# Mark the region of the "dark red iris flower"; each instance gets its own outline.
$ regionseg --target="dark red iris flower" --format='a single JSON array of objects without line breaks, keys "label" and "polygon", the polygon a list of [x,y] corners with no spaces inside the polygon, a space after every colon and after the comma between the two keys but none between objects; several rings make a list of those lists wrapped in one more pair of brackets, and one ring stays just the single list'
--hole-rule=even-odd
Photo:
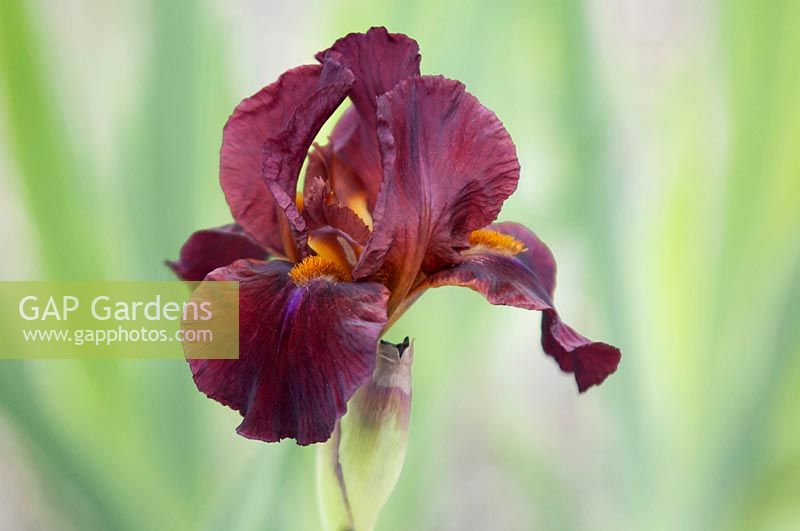
[{"label": "dark red iris flower", "polygon": [[[220,183],[237,224],[194,233],[182,248],[179,260],[169,265],[185,280],[232,280],[240,282],[240,356],[238,360],[190,360],[196,386],[206,395],[240,412],[244,419],[236,431],[246,437],[270,441],[293,437],[301,445],[327,440],[355,390],[369,380],[374,368],[378,341],[391,324],[428,288],[446,285],[464,285],[484,295],[492,303],[542,311],[542,347],[564,371],[574,374],[580,392],[601,382],[617,368],[621,353],[616,347],[587,339],[562,322],[553,304],[556,268],[552,253],[531,231],[515,223],[493,223],[503,203],[516,188],[520,170],[514,144],[500,120],[457,81],[438,76],[421,76],[418,44],[406,36],[375,27],[364,34],[349,34],[315,56],[320,64],[299,66],[237,105],[224,129],[220,165]],[[338,120],[326,146],[312,145],[321,127],[348,96],[353,104]],[[308,161],[302,194],[297,193],[298,179],[306,157]]]}]

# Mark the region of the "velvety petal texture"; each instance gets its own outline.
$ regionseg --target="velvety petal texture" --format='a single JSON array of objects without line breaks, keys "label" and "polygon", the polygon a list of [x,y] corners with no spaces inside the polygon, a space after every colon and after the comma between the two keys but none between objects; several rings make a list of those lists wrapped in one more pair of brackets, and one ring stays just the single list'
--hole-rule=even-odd
[{"label": "velvety petal texture", "polygon": [[484,295],[490,303],[542,311],[542,346],[545,352],[555,358],[561,369],[574,374],[579,391],[583,392],[592,386],[600,384],[609,375],[615,371],[620,360],[620,352],[616,347],[587,339],[562,322],[552,301],[556,267],[552,254],[543,242],[534,234],[518,224],[505,223],[489,226],[490,230],[509,235],[524,243],[527,248],[524,252],[511,255],[503,250],[477,246],[465,253],[461,264],[431,275],[422,285],[422,289],[447,285],[456,285],[468,287]]},{"label": "velvety petal texture", "polygon": [[[621,354],[614,346],[589,340],[562,322],[553,302],[557,268],[551,252],[534,234],[516,223],[493,224],[503,204],[516,188],[520,169],[513,141],[498,117],[467,92],[462,83],[439,76],[421,76],[419,47],[413,39],[376,27],[362,34],[349,34],[315,56],[321,64],[296,67],[236,106],[224,128],[220,158],[220,182],[236,224],[195,232],[181,249],[179,260],[167,263],[182,280],[206,280],[199,289],[218,281],[238,281],[239,335],[227,327],[234,342],[187,356],[197,388],[211,398],[238,411],[243,418],[236,431],[243,436],[270,442],[292,437],[301,445],[329,440],[355,391],[375,392],[375,385],[364,385],[375,372],[379,338],[428,287],[463,285],[481,293],[492,303],[542,311],[542,347],[565,371],[573,373],[581,393],[615,371]],[[321,129],[348,96],[353,104],[333,127],[327,146],[313,144]],[[203,359],[224,352],[232,355],[238,340],[239,359]],[[302,196],[297,195],[298,178],[308,159]],[[373,483],[364,483],[365,493],[374,494]],[[407,417],[398,426],[407,431]]]},{"label": "velvety petal texture", "polygon": [[386,319],[387,290],[382,285],[371,283],[349,283],[333,282],[321,277],[297,286],[288,275],[293,265],[279,260],[267,262],[242,260],[211,273],[207,279],[217,281],[238,281],[240,288],[240,356],[238,360],[189,360],[197,387],[208,396],[240,412],[244,418],[237,431],[245,437],[269,441],[293,438],[302,445],[328,440],[338,418],[345,414],[347,401],[359,386],[370,378],[374,368],[378,338]]},{"label": "velvety petal texture", "polygon": [[385,265],[392,291],[390,310],[405,297],[420,272],[431,273],[460,260],[459,251],[467,248],[469,232],[485,226],[495,219],[505,199],[515,190],[519,175],[519,166],[513,142],[498,118],[465,89],[462,83],[437,76],[423,76],[408,79],[380,98],[378,109],[378,130],[383,163],[384,180],[373,217],[374,230],[354,274],[357,279],[369,277]]},{"label": "velvety petal texture", "polygon": [[242,228],[234,223],[225,226],[197,231],[191,235],[181,249],[179,260],[165,262],[180,279],[188,281],[201,281],[214,269],[228,265],[239,259],[250,258],[261,260],[267,259],[267,251],[245,234]]}]

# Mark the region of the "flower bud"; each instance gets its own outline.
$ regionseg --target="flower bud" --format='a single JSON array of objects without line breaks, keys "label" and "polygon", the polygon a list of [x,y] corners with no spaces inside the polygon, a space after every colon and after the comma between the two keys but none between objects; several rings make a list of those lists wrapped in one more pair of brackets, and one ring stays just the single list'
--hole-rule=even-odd
[{"label": "flower bud", "polygon": [[369,531],[374,528],[381,510],[388,499],[399,477],[404,462],[408,438],[411,398],[411,367],[413,359],[413,347],[407,338],[397,345],[381,341],[378,348],[376,366],[371,379],[355,393],[348,404],[348,412],[338,423],[331,439],[318,447],[317,470],[319,500],[324,528],[333,531]]}]

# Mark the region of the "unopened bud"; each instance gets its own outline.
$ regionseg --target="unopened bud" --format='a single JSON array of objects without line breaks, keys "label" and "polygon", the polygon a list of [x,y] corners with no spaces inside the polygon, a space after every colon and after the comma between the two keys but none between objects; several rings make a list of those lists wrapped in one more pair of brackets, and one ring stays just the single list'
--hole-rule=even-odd
[{"label": "unopened bud", "polygon": [[372,378],[355,393],[348,404],[348,412],[339,422],[330,440],[318,448],[317,470],[320,505],[324,527],[331,531],[369,531],[374,528],[381,510],[393,490],[401,472],[407,447],[411,400],[411,367],[413,359],[413,347],[407,337],[403,343],[397,345],[381,341],[378,349],[376,366]]}]

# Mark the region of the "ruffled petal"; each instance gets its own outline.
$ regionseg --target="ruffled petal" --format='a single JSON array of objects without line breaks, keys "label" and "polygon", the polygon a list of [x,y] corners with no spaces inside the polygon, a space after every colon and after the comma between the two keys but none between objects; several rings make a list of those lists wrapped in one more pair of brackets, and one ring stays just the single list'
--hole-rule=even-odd
[{"label": "ruffled petal", "polygon": [[330,145],[315,146],[309,156],[306,174],[306,187],[317,178],[325,181],[335,195],[338,203],[347,206],[356,212],[360,210],[369,215],[366,199],[366,193],[361,182],[353,169],[344,161],[334,153]]},{"label": "ruffled petal", "polygon": [[276,135],[285,129],[295,110],[316,88],[322,69],[321,65],[305,65],[290,70],[279,77],[277,81],[263,88],[252,96],[244,100],[237,106],[225,125],[220,156],[220,182],[233,216],[242,227],[262,245],[279,253],[284,253],[280,227],[282,215],[261,175],[263,160],[262,150],[264,141],[271,136]]},{"label": "ruffled petal", "polygon": [[302,445],[328,440],[338,418],[346,412],[346,403],[358,387],[370,378],[374,368],[378,338],[386,319],[387,290],[379,284],[333,282],[321,276],[297,286],[288,275],[293,264],[278,260],[267,262],[242,260],[210,273],[207,280],[239,282],[240,314],[239,360],[193,359],[189,361],[197,388],[210,397],[240,412],[244,418],[236,432],[246,437],[272,442],[292,437]]},{"label": "ruffled petal", "polygon": [[494,220],[506,198],[515,190],[519,175],[519,167],[513,142],[498,118],[466,91],[462,83],[441,77],[422,76],[406,80],[380,98],[378,131],[383,159],[384,180],[373,217],[374,230],[354,274],[355,278],[365,278],[375,273],[386,263],[392,295],[390,310],[403,299],[421,271],[427,274],[459,261],[459,251],[467,248],[469,232],[485,226]]},{"label": "ruffled petal", "polygon": [[[284,245],[287,240],[287,228],[282,226],[284,216],[280,210],[285,206],[276,203],[262,176],[264,162],[264,144],[269,138],[297,134],[309,118],[309,113],[315,111],[325,111],[332,101],[343,97],[349,83],[342,84],[343,78],[353,77],[339,66],[328,64],[301,66],[288,71],[278,79],[238,105],[225,126],[220,157],[220,182],[234,218],[253,238],[266,248],[285,254]],[[291,127],[290,133],[284,132]]]},{"label": "ruffled petal", "polygon": [[599,385],[611,374],[615,372],[621,358],[621,351],[612,345],[601,342],[594,342],[581,335],[569,326],[561,321],[555,310],[544,312],[542,319],[542,345],[545,352],[554,357],[563,371],[574,374],[579,391],[583,392],[595,385]]},{"label": "ruffled petal", "polygon": [[434,274],[423,282],[420,289],[450,285],[456,285],[468,287],[482,294],[491,304],[508,305],[542,312],[542,346],[544,351],[555,359],[563,371],[573,373],[580,393],[601,383],[616,370],[621,356],[619,349],[609,344],[589,340],[561,321],[552,301],[552,291],[548,288],[555,285],[555,262],[549,249],[531,232],[520,225],[504,223],[490,226],[491,230],[511,235],[525,243],[527,248],[524,252],[512,255],[487,249],[475,248],[464,254],[462,263]]},{"label": "ruffled petal", "polygon": [[405,78],[419,75],[421,58],[417,42],[405,35],[389,33],[384,27],[375,27],[364,33],[352,33],[338,40],[328,49],[317,53],[316,58],[322,62],[330,52],[340,53],[344,64],[354,73],[356,80],[349,95],[355,108],[345,113],[334,131],[331,139],[335,152],[356,170],[368,193],[369,207],[373,208],[379,191],[381,179],[381,161],[376,132],[376,120],[377,98],[392,89]]},{"label": "ruffled petal", "polygon": [[354,80],[353,74],[337,60],[336,54],[329,54],[324,62],[317,84],[312,92],[300,102],[284,130],[278,134],[265,139],[263,146],[263,163],[261,174],[276,201],[296,230],[302,232],[306,231],[306,225],[296,205],[297,183],[302,165],[314,140],[320,129],[344,99]]},{"label": "ruffled petal", "polygon": [[[329,213],[338,217],[351,219],[342,221],[350,225],[355,225],[353,236],[360,240],[359,236],[364,235],[364,243],[369,233],[368,225],[373,221],[368,208],[366,194],[357,177],[350,167],[334,154],[330,146],[316,147],[309,155],[304,187],[304,216],[307,222],[311,218],[325,219]],[[324,224],[335,226],[329,219]],[[336,227],[348,231],[346,227]],[[341,211],[334,215],[335,210]]]},{"label": "ruffled petal", "polygon": [[242,228],[234,223],[225,226],[197,231],[192,234],[181,248],[179,260],[165,262],[180,279],[188,281],[201,281],[214,269],[228,265],[239,259],[248,258],[263,260],[267,258],[267,251],[245,234]]},{"label": "ruffled petal", "polygon": [[419,75],[421,58],[417,42],[404,34],[393,34],[388,32],[385,27],[373,27],[365,33],[351,33],[337,40],[331,47],[316,54],[315,58],[322,62],[333,52],[340,54],[342,63],[353,72],[356,80],[350,93],[350,97],[363,120],[375,124],[376,98],[392,89],[401,81],[409,77]]}]

